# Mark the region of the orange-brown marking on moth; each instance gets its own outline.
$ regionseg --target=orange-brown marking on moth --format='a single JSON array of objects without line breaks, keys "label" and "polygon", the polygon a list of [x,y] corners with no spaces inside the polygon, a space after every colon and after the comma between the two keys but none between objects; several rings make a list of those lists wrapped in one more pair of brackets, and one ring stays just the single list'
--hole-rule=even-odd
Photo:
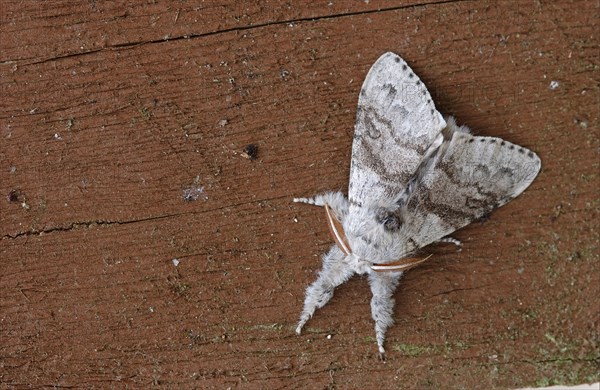
[{"label": "orange-brown marking on moth", "polygon": [[405,271],[414,267],[424,262],[429,259],[433,255],[430,255],[425,258],[407,258],[388,263],[378,264],[374,264],[370,267],[374,270],[378,272],[382,272],[393,271],[397,272],[401,271]]},{"label": "orange-brown marking on moth", "polygon": [[328,226],[333,237],[337,245],[340,249],[345,255],[351,255],[351,250],[344,232],[343,227],[340,222],[336,217],[330,207],[325,203],[325,209],[327,217],[328,222]]}]

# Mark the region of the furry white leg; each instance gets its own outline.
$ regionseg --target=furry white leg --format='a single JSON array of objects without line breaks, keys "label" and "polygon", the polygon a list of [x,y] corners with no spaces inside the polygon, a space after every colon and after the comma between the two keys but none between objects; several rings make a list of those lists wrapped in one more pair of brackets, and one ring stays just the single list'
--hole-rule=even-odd
[{"label": "furry white leg", "polygon": [[323,206],[327,204],[334,210],[335,214],[339,217],[341,222],[343,222],[343,218],[347,215],[349,206],[349,202],[342,193],[338,191],[339,192],[328,192],[321,194],[315,196],[311,198],[294,198],[293,201],[297,203],[305,203],[318,206]]},{"label": "furry white leg", "polygon": [[323,200],[321,195],[317,195],[317,196],[310,198],[293,198],[293,202],[300,203],[304,203],[319,206],[324,206],[325,204],[324,200]]},{"label": "furry white leg", "polygon": [[371,302],[372,317],[375,322],[375,326],[376,338],[381,359],[385,361],[385,350],[383,346],[385,338],[385,333],[389,326],[393,324],[393,318],[394,300],[393,295],[399,282],[402,272],[387,272],[383,273],[371,272],[369,275],[369,282],[373,296]]},{"label": "furry white leg", "polygon": [[303,309],[295,333],[300,334],[304,325],[312,316],[317,309],[322,307],[330,300],[333,295],[335,288],[346,281],[352,276],[353,272],[347,265],[342,262],[345,256],[335,244],[327,254],[323,256],[323,268],[320,272],[317,280],[310,285],[307,289]]},{"label": "furry white leg", "polygon": [[436,241],[436,243],[451,243],[455,245],[460,247],[462,245],[461,241],[449,236],[445,237],[444,237]]}]

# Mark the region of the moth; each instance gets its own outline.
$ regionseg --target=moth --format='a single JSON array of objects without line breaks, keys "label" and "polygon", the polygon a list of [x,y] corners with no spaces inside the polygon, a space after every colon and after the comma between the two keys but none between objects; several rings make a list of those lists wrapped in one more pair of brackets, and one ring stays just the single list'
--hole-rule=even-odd
[{"label": "moth", "polygon": [[438,112],[426,87],[404,60],[394,53],[389,52],[382,55],[370,69],[360,92],[351,155],[348,199],[340,192],[329,192],[309,198],[295,198],[293,202],[301,202],[324,207],[328,225],[335,243],[323,257],[323,266],[315,282],[307,288],[304,304],[296,330],[297,335],[317,309],[322,307],[333,297],[334,289],[355,274],[367,275],[372,294],[371,309],[380,358],[385,358],[384,342],[386,330],[393,324],[394,292],[404,271],[426,261],[430,257],[417,257],[417,252],[432,243],[442,242],[461,243],[447,235],[481,218],[518,196],[533,182],[541,167],[541,160],[532,151],[499,138],[474,136],[466,126],[458,126],[452,117],[445,118]]}]

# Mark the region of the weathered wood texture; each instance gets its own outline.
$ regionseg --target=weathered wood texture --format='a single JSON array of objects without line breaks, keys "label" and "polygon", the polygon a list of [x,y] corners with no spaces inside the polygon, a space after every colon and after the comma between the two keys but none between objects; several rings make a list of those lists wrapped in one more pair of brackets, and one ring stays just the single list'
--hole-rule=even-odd
[{"label": "weathered wood texture", "polygon": [[[599,140],[598,3],[594,1],[500,2],[423,1],[275,3],[140,1],[129,6],[98,1],[1,1],[0,6],[0,228],[0,387],[145,387],[153,385],[175,388],[243,386],[253,388],[501,388],[548,383],[571,383],[598,380],[599,288]],[[489,221],[472,225],[455,234],[464,244],[461,252],[448,245],[431,248],[434,259],[406,275],[396,295],[396,325],[388,331],[388,362],[378,362],[369,305],[370,294],[366,281],[358,277],[340,288],[333,300],[310,321],[305,336],[292,333],[307,287],[320,267],[319,255],[331,245],[322,210],[291,203],[291,198],[346,187],[357,94],[370,65],[385,51],[393,51],[404,57],[427,84],[442,114],[452,114],[479,134],[499,136],[538,152],[544,164],[540,176],[520,198],[494,213]],[[240,151],[250,142],[260,147],[257,160],[243,158]]]}]

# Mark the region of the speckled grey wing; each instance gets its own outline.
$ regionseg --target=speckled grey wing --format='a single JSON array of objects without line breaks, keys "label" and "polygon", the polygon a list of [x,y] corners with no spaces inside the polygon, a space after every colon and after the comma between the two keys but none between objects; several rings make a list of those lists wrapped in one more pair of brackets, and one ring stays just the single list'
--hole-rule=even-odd
[{"label": "speckled grey wing", "polygon": [[392,200],[402,192],[408,181],[415,172],[426,151],[437,138],[441,143],[440,131],[446,126],[446,122],[436,108],[426,87],[402,59],[394,53],[388,52],[380,57],[371,68],[364,82],[359,98],[352,153],[348,199],[354,204],[360,205]]},{"label": "speckled grey wing", "polygon": [[533,182],[541,167],[541,161],[536,154],[527,149],[498,138],[490,137],[477,137],[465,132],[455,132],[447,145],[443,145],[440,149],[441,154],[424,175],[421,182],[417,185],[405,211],[405,221],[410,222],[403,229],[408,242],[412,242],[416,248],[423,247],[488,214],[518,196]]}]

